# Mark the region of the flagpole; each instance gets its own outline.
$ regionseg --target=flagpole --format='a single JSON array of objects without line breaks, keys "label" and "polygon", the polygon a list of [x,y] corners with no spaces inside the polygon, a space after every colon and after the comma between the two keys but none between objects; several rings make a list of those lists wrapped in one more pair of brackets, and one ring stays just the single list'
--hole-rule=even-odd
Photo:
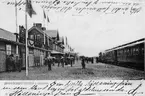
[{"label": "flagpole", "polygon": [[28,57],[28,49],[27,40],[28,36],[27,27],[27,2],[28,4],[27,0],[26,0],[25,13],[25,21],[26,33],[26,38],[25,39],[26,43],[25,41],[26,45],[25,48],[26,46],[25,50],[26,48],[25,52],[26,50],[25,54],[26,52],[25,60],[26,58],[26,76],[28,76],[28,59],[27,61]]},{"label": "flagpole", "polygon": [[47,31],[48,29],[48,15],[47,17]]},{"label": "flagpole", "polygon": [[[43,25],[45,28],[45,18],[43,16],[43,21],[44,25]],[[45,30],[44,32],[44,46],[45,44]],[[45,11],[43,7],[43,13],[44,11],[43,15],[44,13],[46,16]]]},{"label": "flagpole", "polygon": [[[18,33],[18,28],[17,30],[18,25],[17,18],[17,0],[15,0],[15,14],[16,26],[16,33]],[[18,45],[16,45],[16,54],[18,54]],[[17,40],[15,41],[18,42]],[[19,38],[15,38],[17,39]]]},{"label": "flagpole", "polygon": [[16,34],[17,32],[17,1],[15,0],[15,13],[16,19],[15,17],[16,21]]}]

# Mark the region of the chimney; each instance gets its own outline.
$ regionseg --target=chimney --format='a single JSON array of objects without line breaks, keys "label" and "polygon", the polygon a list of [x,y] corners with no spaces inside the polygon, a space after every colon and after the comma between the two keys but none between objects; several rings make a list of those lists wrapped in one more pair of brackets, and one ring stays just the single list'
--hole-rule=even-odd
[{"label": "chimney", "polygon": [[36,26],[36,27],[41,29],[42,28],[42,24],[40,23],[35,23],[32,25]]},{"label": "chimney", "polygon": [[47,29],[44,27],[42,27],[42,30],[45,31]]}]

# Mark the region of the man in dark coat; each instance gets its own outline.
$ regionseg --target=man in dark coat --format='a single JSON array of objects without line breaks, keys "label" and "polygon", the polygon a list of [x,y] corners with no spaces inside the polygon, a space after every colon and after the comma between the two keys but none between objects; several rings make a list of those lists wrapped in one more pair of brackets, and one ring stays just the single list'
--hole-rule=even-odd
[{"label": "man in dark coat", "polygon": [[48,61],[47,65],[48,63],[48,69],[50,72],[52,63],[52,59],[49,55],[47,63]]},{"label": "man in dark coat", "polygon": [[6,70],[7,72],[11,71],[11,66],[12,68],[11,63],[11,59],[10,61],[11,57],[8,55],[6,59]]},{"label": "man in dark coat", "polygon": [[72,57],[70,57],[70,61],[71,67],[73,66],[73,62]]},{"label": "man in dark coat", "polygon": [[52,70],[51,69],[51,67],[52,61],[50,56],[49,56],[45,58],[46,65],[48,66],[48,71]]},{"label": "man in dark coat", "polygon": [[10,62],[11,68],[10,69],[11,71],[15,71],[16,70],[15,59],[13,54],[11,54],[10,57]]},{"label": "man in dark coat", "polygon": [[82,63],[82,69],[85,69],[86,68],[85,63],[85,58],[83,56],[82,60],[81,65]]},{"label": "man in dark coat", "polygon": [[96,63],[98,63],[98,57],[96,57]]},{"label": "man in dark coat", "polygon": [[61,62],[61,58],[59,56],[57,59],[58,67],[59,67]]},{"label": "man in dark coat", "polygon": [[91,61],[93,65],[94,62],[94,58],[92,56]]},{"label": "man in dark coat", "polygon": [[64,66],[64,62],[65,64],[64,57],[61,57],[61,64],[63,68]]},{"label": "man in dark coat", "polygon": [[20,72],[21,72],[22,64],[21,59],[19,55],[16,55],[15,60],[16,70]]}]

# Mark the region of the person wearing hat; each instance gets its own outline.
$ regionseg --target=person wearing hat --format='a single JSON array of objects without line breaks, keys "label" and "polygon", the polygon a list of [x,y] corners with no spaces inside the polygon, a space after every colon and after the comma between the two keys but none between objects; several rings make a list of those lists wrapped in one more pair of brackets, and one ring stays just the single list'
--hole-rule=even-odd
[{"label": "person wearing hat", "polygon": [[52,59],[51,56],[49,56],[46,58],[46,62],[48,66],[48,71],[52,70],[51,69],[52,60],[50,59]]},{"label": "person wearing hat", "polygon": [[59,56],[57,59],[58,67],[59,67],[61,62],[61,58]]},{"label": "person wearing hat", "polygon": [[6,71],[9,72],[10,72],[12,68],[11,64],[12,66],[11,62],[10,58],[11,59],[10,55],[7,55],[6,62]]},{"label": "person wearing hat", "polygon": [[11,54],[10,57],[10,63],[11,67],[10,70],[14,72],[16,68],[15,63],[15,59],[13,54]]},{"label": "person wearing hat", "polygon": [[63,68],[64,66],[64,57],[61,57],[61,64]]},{"label": "person wearing hat", "polygon": [[81,65],[82,63],[82,69],[85,69],[86,68],[85,63],[85,57],[83,57],[82,60]]},{"label": "person wearing hat", "polygon": [[15,56],[15,62],[16,70],[20,72],[21,72],[22,64],[20,56],[17,54]]}]

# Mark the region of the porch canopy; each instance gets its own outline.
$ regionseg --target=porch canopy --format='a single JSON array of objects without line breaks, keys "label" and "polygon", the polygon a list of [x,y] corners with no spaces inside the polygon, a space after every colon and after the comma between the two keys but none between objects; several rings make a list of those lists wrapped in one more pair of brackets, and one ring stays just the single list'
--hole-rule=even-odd
[{"label": "porch canopy", "polygon": [[65,54],[64,53],[53,50],[52,52],[51,50],[51,54],[61,55]]}]

